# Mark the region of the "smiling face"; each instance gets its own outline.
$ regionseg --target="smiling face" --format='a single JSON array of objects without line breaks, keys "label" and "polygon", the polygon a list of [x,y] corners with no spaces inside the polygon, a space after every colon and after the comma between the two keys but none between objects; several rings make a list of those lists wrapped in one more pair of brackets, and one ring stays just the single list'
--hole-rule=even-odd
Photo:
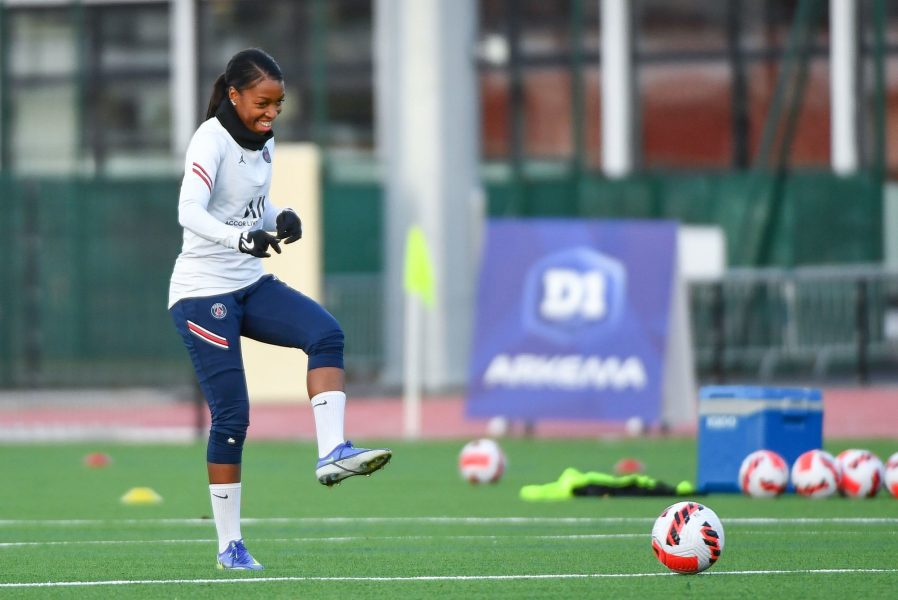
[{"label": "smiling face", "polygon": [[228,91],[229,98],[233,104],[240,119],[247,128],[255,133],[264,135],[271,130],[273,122],[281,112],[285,94],[285,90],[283,81],[265,78],[249,87],[239,90],[231,86]]}]

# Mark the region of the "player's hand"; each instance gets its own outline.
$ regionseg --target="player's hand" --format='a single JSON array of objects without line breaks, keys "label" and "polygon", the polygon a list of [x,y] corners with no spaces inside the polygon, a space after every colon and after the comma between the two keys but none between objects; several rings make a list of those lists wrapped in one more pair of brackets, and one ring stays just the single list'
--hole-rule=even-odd
[{"label": "player's hand", "polygon": [[280,212],[276,218],[277,238],[284,241],[285,244],[290,244],[302,238],[302,226],[301,221],[297,214],[292,209],[288,208]]},{"label": "player's hand", "polygon": [[271,257],[267,250],[272,247],[279,255],[281,252],[279,245],[278,238],[262,230],[253,230],[242,234],[239,240],[238,247],[239,251],[260,258]]}]

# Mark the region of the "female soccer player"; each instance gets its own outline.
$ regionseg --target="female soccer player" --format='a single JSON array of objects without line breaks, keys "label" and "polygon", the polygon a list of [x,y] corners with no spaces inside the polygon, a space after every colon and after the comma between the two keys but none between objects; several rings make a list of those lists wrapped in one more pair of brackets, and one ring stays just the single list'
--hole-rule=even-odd
[{"label": "female soccer player", "polygon": [[170,283],[169,310],[187,348],[212,416],[207,449],[207,466],[211,502],[219,541],[218,568],[259,570],[263,568],[245,549],[240,528],[241,458],[249,420],[249,403],[241,351],[241,336],[276,345],[302,349],[308,355],[307,390],[313,407],[319,454],[315,472],[320,483],[329,487],[352,475],[371,474],[391,459],[391,450],[354,448],[343,436],[344,410],[343,333],[337,321],[321,305],[263,271],[262,259],[301,238],[301,220],[291,208],[279,210],[269,198],[274,148],[272,125],[280,113],[285,94],[282,70],[272,57],[260,49],[246,49],[234,55],[214,84],[205,120],[196,131],[187,150],[178,211],[183,233],[183,247],[176,261]]}]

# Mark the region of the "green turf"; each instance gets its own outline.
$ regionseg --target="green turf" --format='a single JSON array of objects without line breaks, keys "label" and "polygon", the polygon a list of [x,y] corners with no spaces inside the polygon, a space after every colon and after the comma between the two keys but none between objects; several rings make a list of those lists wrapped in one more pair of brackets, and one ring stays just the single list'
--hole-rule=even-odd
[{"label": "green turf", "polygon": [[[526,503],[517,497],[521,485],[554,481],[565,467],[609,471],[621,456],[642,459],[650,475],[669,483],[695,478],[695,443],[691,440],[563,441],[508,439],[501,442],[510,460],[505,477],[495,486],[472,486],[460,480],[455,465],[462,442],[391,443],[396,456],[387,469],[370,478],[354,478],[331,490],[320,486],[313,477],[314,448],[311,444],[248,443],[244,457],[243,532],[250,550],[267,568],[259,574],[216,571],[214,529],[211,522],[202,446],[68,445],[0,446],[3,482],[0,488],[0,584],[120,581],[120,585],[61,587],[0,587],[0,597],[111,597],[220,598],[226,594],[249,598],[415,598],[684,597],[894,597],[898,576],[898,500],[882,493],[872,500],[782,498],[758,501],[736,495],[712,495],[700,499],[718,513],[725,527],[726,543],[721,561],[703,576],[670,575],[653,557],[649,539],[653,520],[673,498],[583,498],[551,503]],[[151,486],[165,501],[157,506],[124,506],[118,499],[134,486]],[[867,447],[884,458],[898,449],[898,440],[851,440],[828,446],[833,453],[849,447]],[[86,469],[81,459],[91,451],[108,452],[114,463],[103,469]]]}]

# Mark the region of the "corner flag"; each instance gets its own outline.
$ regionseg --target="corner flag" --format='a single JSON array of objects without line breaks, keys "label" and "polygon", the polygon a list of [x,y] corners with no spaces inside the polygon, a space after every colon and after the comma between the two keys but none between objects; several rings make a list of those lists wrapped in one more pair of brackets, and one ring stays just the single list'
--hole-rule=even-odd
[{"label": "corner flag", "polygon": [[404,276],[404,287],[407,293],[418,295],[426,306],[433,307],[435,300],[435,283],[432,262],[425,238],[421,226],[413,225],[408,232],[405,251]]}]

